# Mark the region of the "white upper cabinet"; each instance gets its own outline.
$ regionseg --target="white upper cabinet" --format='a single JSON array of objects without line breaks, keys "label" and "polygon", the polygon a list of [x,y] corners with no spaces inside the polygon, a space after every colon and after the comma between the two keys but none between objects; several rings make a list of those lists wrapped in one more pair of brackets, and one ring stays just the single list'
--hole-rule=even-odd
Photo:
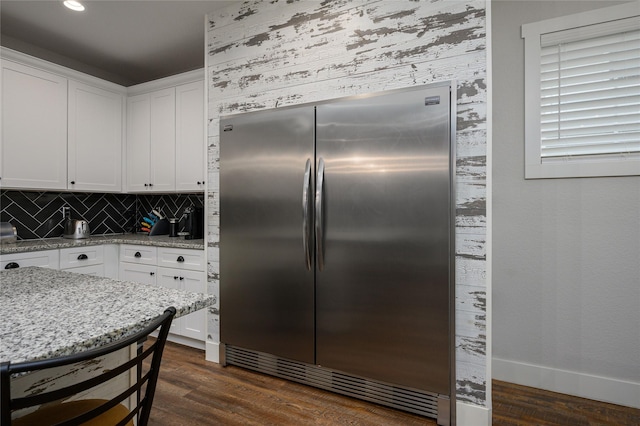
[{"label": "white upper cabinet", "polygon": [[155,192],[166,192],[175,190],[175,148],[176,140],[175,131],[176,127],[175,122],[175,88],[170,88],[151,93],[151,118],[150,122],[151,128],[150,132],[151,136],[150,166],[151,172],[151,189]]},{"label": "white upper cabinet", "polygon": [[2,189],[30,189],[62,191],[160,193],[204,191],[206,170],[204,95],[204,70],[197,70],[127,88],[2,47],[1,94],[0,185]]},{"label": "white upper cabinet", "polygon": [[25,55],[2,48],[2,126],[0,184],[4,188],[112,192],[122,192],[123,111],[126,88]]},{"label": "white upper cabinet", "polygon": [[196,191],[204,189],[205,179],[205,151],[204,128],[205,124],[204,111],[204,80],[176,86],[176,191]]},{"label": "white upper cabinet", "polygon": [[175,190],[175,88],[169,88],[145,94],[129,97],[127,103],[127,190],[131,192],[169,192]]},{"label": "white upper cabinet", "polygon": [[67,79],[54,74],[7,60],[2,60],[2,127],[0,184],[5,188],[49,189],[59,190],[67,188]]},{"label": "white upper cabinet", "polygon": [[126,147],[127,177],[126,192],[188,192],[205,191],[205,145],[204,82],[202,71],[190,72],[128,88],[132,93],[127,102],[127,130]]},{"label": "white upper cabinet", "polygon": [[118,192],[122,190],[122,130],[124,97],[119,94],[70,80],[69,85],[68,128],[68,188],[74,190],[110,192]]},{"label": "white upper cabinet", "polygon": [[127,135],[126,139],[127,155],[127,171],[126,175],[127,182],[126,189],[129,191],[141,191],[148,189],[148,185],[150,181],[150,148],[151,144],[150,133],[150,95],[138,95],[140,96],[129,97],[127,101]]}]

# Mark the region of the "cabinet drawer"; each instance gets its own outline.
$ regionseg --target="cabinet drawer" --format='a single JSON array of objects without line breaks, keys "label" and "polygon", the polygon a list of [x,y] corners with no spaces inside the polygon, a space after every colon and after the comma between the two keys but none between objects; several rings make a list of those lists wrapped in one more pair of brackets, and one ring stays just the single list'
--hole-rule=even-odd
[{"label": "cabinet drawer", "polygon": [[20,253],[0,255],[0,269],[9,269],[17,267],[37,266],[55,269],[59,269],[59,254],[58,250],[48,250],[46,251]]},{"label": "cabinet drawer", "polygon": [[179,249],[162,247],[158,249],[158,260],[157,265],[163,267],[201,271],[205,270],[204,250]]},{"label": "cabinet drawer", "polygon": [[97,265],[102,265],[104,262],[104,250],[103,246],[86,246],[82,247],[66,248],[60,250],[60,269],[64,269]]},{"label": "cabinet drawer", "polygon": [[137,245],[122,245],[120,248],[120,262],[128,262],[136,264],[156,265],[157,251],[156,247]]},{"label": "cabinet drawer", "polygon": [[66,269],[67,272],[79,273],[89,275],[101,277],[105,276],[104,275],[104,264],[97,264],[95,265],[81,266],[79,267]]}]

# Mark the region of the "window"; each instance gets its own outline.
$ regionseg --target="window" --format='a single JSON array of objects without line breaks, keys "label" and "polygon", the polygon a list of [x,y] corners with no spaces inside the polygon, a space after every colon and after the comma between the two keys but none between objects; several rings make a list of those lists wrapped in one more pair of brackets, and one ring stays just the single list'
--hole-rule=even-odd
[{"label": "window", "polygon": [[522,25],[522,35],[525,40],[525,178],[547,178],[640,175],[640,3],[635,2],[618,6]]}]

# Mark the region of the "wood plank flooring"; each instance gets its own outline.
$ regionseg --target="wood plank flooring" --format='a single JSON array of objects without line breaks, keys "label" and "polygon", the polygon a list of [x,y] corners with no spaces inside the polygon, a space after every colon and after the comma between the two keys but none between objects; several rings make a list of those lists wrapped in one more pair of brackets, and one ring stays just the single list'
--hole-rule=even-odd
[{"label": "wood plank flooring", "polygon": [[[214,363],[206,362],[202,351],[170,343],[166,346],[149,425],[157,426],[200,425],[372,425],[436,425],[434,420],[392,409],[232,366],[226,368]],[[493,402],[494,412],[493,425],[640,425],[640,410],[606,404],[506,383],[494,381]]]},{"label": "wood plank flooring", "polygon": [[492,385],[493,407],[493,424],[505,426],[526,425],[565,425],[569,426],[596,425],[636,426],[640,425],[640,410],[586,399],[524,386],[493,380]]}]

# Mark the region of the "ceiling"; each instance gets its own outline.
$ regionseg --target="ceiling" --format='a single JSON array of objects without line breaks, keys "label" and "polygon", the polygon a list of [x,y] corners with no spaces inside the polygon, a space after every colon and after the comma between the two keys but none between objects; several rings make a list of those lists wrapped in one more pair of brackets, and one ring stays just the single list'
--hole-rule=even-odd
[{"label": "ceiling", "polygon": [[0,5],[0,45],[19,51],[122,85],[128,86],[204,67],[205,46],[204,29],[205,15],[238,1],[142,0],[133,1],[113,0],[84,0],[85,12],[74,12],[64,7],[61,0],[34,1],[28,0],[1,0]]}]

